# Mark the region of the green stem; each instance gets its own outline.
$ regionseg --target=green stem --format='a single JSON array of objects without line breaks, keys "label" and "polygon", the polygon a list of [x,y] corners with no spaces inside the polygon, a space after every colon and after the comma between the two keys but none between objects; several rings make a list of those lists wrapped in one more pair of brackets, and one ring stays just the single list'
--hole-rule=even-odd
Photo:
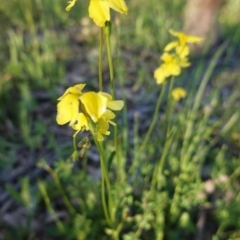
[{"label": "green stem", "polygon": [[[111,47],[111,22],[109,21],[107,21],[105,27],[104,26],[104,31],[106,38],[107,50],[109,67],[110,81],[111,94],[113,101],[115,98],[115,91],[114,76],[114,72],[112,56]],[[119,168],[120,164],[120,160],[118,143],[117,134],[117,124],[114,128],[114,140],[116,152],[116,157],[117,165]],[[118,177],[119,179],[119,175],[118,173]]]},{"label": "green stem", "polygon": [[103,49],[103,28],[101,28],[100,31],[100,35],[99,50],[99,65],[98,63],[99,67],[98,65],[99,69],[99,74],[98,72],[99,78],[99,90],[102,91],[103,91],[103,86],[102,82],[103,84],[102,73],[102,65]]},{"label": "green stem", "polygon": [[111,46],[111,38],[110,40],[111,34],[111,22],[109,21],[107,21],[105,27],[104,26],[104,31],[106,38],[107,49],[108,59],[109,67],[110,79],[111,95],[113,99],[115,98],[114,77],[113,63],[112,59]]},{"label": "green stem", "polygon": [[76,137],[76,135],[74,135],[73,138],[74,153],[76,151],[77,151]]},{"label": "green stem", "polygon": [[[102,175],[101,182],[101,194],[103,209],[106,220],[109,226],[110,224],[111,226],[111,222],[108,211],[107,204],[106,196],[105,191],[105,180],[103,176]],[[102,159],[101,161],[101,167],[102,165]]]},{"label": "green stem", "polygon": [[[111,226],[113,222],[114,216],[112,210],[113,209],[112,207],[111,188],[110,181],[107,166],[106,162],[105,153],[102,144],[96,140],[95,135],[94,138],[95,142],[100,154],[100,160],[102,176],[102,181],[101,185],[102,191],[102,198],[103,208],[105,216],[107,223]],[[105,188],[105,183],[106,185],[107,191],[107,195],[108,197],[106,199]]]},{"label": "green stem", "polygon": [[120,160],[120,150],[118,142],[118,129],[116,124],[114,127],[114,138],[115,144],[116,158],[117,172],[116,170],[117,181],[120,181],[121,179],[121,172],[119,170],[121,169]]},{"label": "green stem", "polygon": [[155,192],[155,188],[158,181],[158,175],[163,172],[164,167],[166,160],[167,154],[168,156],[169,151],[172,141],[172,137],[167,136],[167,139],[165,141],[163,152],[160,159],[157,164],[157,165],[154,169],[153,177],[151,182],[151,186],[150,193],[154,194],[153,193]]},{"label": "green stem", "polygon": [[168,102],[169,100],[170,98],[171,100],[171,93],[173,88],[174,82],[174,76],[172,76],[170,82],[168,94]]},{"label": "green stem", "polygon": [[129,173],[132,173],[138,162],[137,160],[139,156],[145,148],[147,144],[149,141],[150,136],[152,132],[153,131],[158,119],[160,106],[161,106],[162,99],[165,91],[166,85],[167,84],[163,84],[157,102],[151,124],[146,134],[143,142],[140,147],[138,152],[135,156],[132,164],[129,170]]},{"label": "green stem", "polygon": [[174,82],[174,76],[172,76],[170,82],[168,93],[167,105],[166,112],[167,112],[166,115],[167,132],[167,138],[169,138],[170,132],[171,129],[169,129],[173,126],[172,122],[173,123],[170,118],[172,115],[173,110],[174,112],[174,105],[172,100],[171,93],[173,88]]},{"label": "green stem", "polygon": [[158,98],[154,113],[153,118],[153,119],[149,128],[146,135],[145,136],[144,140],[140,148],[140,152],[143,151],[149,141],[150,136],[152,132],[153,131],[158,119],[159,113],[160,108],[162,100],[165,90],[166,85],[164,83],[161,90],[161,91],[159,95],[159,98]]},{"label": "green stem", "polygon": [[171,135],[170,137],[172,128],[174,126],[174,122],[170,119],[170,117],[175,108],[174,102],[173,102],[171,98],[171,94],[174,84],[174,77],[172,76],[169,87],[168,93],[167,106],[166,111],[167,111],[166,115],[166,119],[167,129],[166,137],[164,145],[163,152],[160,159],[157,164],[157,165],[154,170],[153,176],[151,184],[151,191],[149,192],[153,193],[155,190],[156,184],[158,183],[158,179],[157,175],[162,173],[165,165],[166,159],[170,149],[173,137]]},{"label": "green stem", "polygon": [[74,151],[71,157],[72,157],[72,159],[74,162],[77,161],[79,156],[78,155],[77,147],[76,140],[76,134],[77,136],[76,132],[73,136],[73,141]]}]

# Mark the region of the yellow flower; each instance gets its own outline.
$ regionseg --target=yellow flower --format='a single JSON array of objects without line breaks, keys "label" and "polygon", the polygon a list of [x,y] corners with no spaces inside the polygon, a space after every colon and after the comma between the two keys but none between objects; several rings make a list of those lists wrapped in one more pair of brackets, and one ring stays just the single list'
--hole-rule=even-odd
[{"label": "yellow flower", "polygon": [[75,5],[76,1],[77,0],[70,0],[68,3],[68,5],[65,10],[67,11],[71,11],[69,10]]},{"label": "yellow flower", "polygon": [[179,101],[181,99],[186,97],[187,96],[187,92],[183,88],[179,87],[180,88],[176,88],[172,90],[171,94],[175,101]]},{"label": "yellow flower", "polygon": [[104,92],[93,92],[81,93],[86,84],[78,84],[74,86],[69,88],[68,88],[62,96],[58,100],[60,101],[57,106],[57,111],[58,111],[56,119],[57,123],[61,125],[70,122],[69,125],[76,131],[74,135],[75,137],[77,133],[87,130],[92,131],[93,135],[96,136],[98,141],[103,141],[103,135],[110,135],[109,124],[116,125],[112,120],[116,117],[114,113],[111,110],[117,111],[122,109],[125,103],[121,100],[112,100],[112,96]]},{"label": "yellow flower", "polygon": [[124,0],[90,0],[89,10],[89,14],[90,18],[92,18],[96,25],[97,25],[100,27],[104,27],[106,21],[110,21],[110,8],[111,8],[118,12],[122,13],[127,14],[128,9],[126,5]]},{"label": "yellow flower", "polygon": [[177,55],[173,54],[165,53],[161,56],[161,59],[164,63],[160,65],[160,67],[155,70],[154,73],[154,78],[156,79],[157,83],[158,84],[162,84],[165,80],[167,78],[171,76],[176,76],[180,75],[181,71],[181,68],[184,68],[190,66],[190,64],[186,58],[180,59]]},{"label": "yellow flower", "polygon": [[[97,140],[99,141],[103,141],[104,139],[102,135],[108,135],[111,133],[108,131],[109,127],[109,123],[115,126],[117,124],[112,121],[110,121],[116,117],[116,116],[111,110],[117,111],[121,110],[123,108],[124,104],[125,103],[121,100],[112,100],[112,99],[111,95],[103,92],[101,92],[97,93],[103,96],[107,99],[107,108],[108,108],[98,121],[97,134]],[[112,109],[110,110],[108,109]]]},{"label": "yellow flower", "polygon": [[202,41],[202,38],[201,38],[194,36],[187,35],[183,33],[174,31],[171,28],[169,31],[173,36],[178,37],[178,41],[175,41],[171,42],[165,46],[164,51],[169,51],[173,49],[174,48],[176,48],[176,52],[179,56],[180,58],[184,58],[189,55],[190,51],[188,46],[187,43],[197,43]]}]

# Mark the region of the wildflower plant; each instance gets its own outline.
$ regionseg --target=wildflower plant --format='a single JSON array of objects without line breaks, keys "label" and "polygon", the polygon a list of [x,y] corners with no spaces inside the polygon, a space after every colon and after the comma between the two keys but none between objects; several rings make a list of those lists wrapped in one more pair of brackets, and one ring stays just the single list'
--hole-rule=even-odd
[{"label": "wildflower plant", "polygon": [[[12,200],[25,208],[14,216],[22,216],[22,225],[17,222],[10,225],[3,219],[3,239],[24,239],[33,238],[43,229],[38,239],[111,239],[115,240],[184,239],[202,238],[204,226],[198,230],[199,222],[212,225],[206,217],[209,211],[214,224],[213,239],[235,239],[239,234],[240,224],[238,220],[240,212],[239,183],[240,172],[238,148],[239,144],[239,125],[240,113],[233,108],[239,106],[239,92],[235,86],[237,79],[228,72],[218,85],[219,73],[226,73],[221,64],[231,56],[234,48],[231,44],[222,45],[204,62],[204,56],[191,62],[191,44],[199,44],[203,39],[170,29],[166,34],[164,24],[171,25],[171,16],[167,21],[169,2],[159,4],[148,1],[100,0],[90,0],[86,3],[81,0],[65,0],[64,7],[61,2],[37,0],[25,0],[24,5],[15,0],[2,4],[0,17],[1,21],[11,20],[3,29],[8,31],[0,44],[3,50],[0,59],[9,58],[9,63],[3,61],[1,89],[1,98],[0,151],[1,179],[3,186],[0,203],[3,216],[11,214]],[[74,37],[81,43],[80,49],[89,54],[78,56],[84,63],[79,71],[89,76],[89,65],[95,56],[96,51],[86,51],[88,38],[91,33],[91,47],[98,32],[99,36],[98,69],[93,64],[90,69],[98,74],[98,78],[85,81],[70,83],[56,97],[56,85],[60,85],[65,74],[63,64],[70,55],[65,52],[69,33],[70,38],[80,22],[83,35]],[[52,116],[58,125],[59,131],[65,124],[71,134],[67,141],[62,141],[61,133],[50,127]],[[149,55],[153,51],[148,51],[157,41],[161,49],[159,63]],[[53,96],[56,103],[54,117],[50,102]],[[39,159],[37,166],[43,169],[34,170],[34,155]],[[77,20],[66,21],[72,8],[71,19],[75,15]],[[85,11],[89,19],[84,18],[79,21],[79,16]],[[121,25],[120,19],[126,19],[130,26]],[[180,1],[175,2],[175,11],[179,12]],[[158,37],[151,35],[156,26]],[[132,5],[129,16],[127,3]],[[89,23],[96,25],[88,31]],[[114,46],[114,60],[110,47]],[[115,71],[119,82],[115,85]],[[144,57],[143,61],[134,56]],[[76,45],[70,44],[75,51]],[[47,117],[50,121],[41,121]],[[90,82],[95,80],[98,85]]]},{"label": "wildflower plant", "polygon": [[65,124],[69,122],[69,126],[76,130],[74,137],[80,132],[86,131],[90,130],[91,132],[98,141],[103,141],[104,139],[102,135],[110,135],[109,127],[109,123],[116,125],[112,120],[115,118],[115,114],[111,110],[117,111],[122,109],[124,105],[124,102],[120,100],[112,100],[111,95],[103,92],[91,92],[83,93],[82,90],[86,84],[78,84],[74,86],[67,89],[63,95],[59,98],[59,102],[57,106],[58,113],[57,114],[56,120],[59,125]]},{"label": "wildflower plant", "polygon": [[[151,135],[158,120],[158,116],[161,104],[165,90],[167,82],[169,77],[171,77],[170,84],[168,91],[168,104],[167,109],[169,109],[167,116],[169,119],[169,116],[173,110],[171,103],[170,95],[172,95],[175,100],[180,100],[178,99],[183,98],[188,94],[183,88],[176,90],[174,90],[172,94],[172,90],[174,83],[174,77],[180,75],[182,71],[182,68],[186,68],[190,66],[189,57],[190,52],[188,44],[191,43],[197,43],[203,40],[202,39],[194,36],[189,36],[184,34],[180,32],[176,32],[170,29],[168,32],[179,39],[177,41],[173,41],[167,44],[164,49],[164,53],[159,57],[162,61],[161,65],[154,71],[154,77],[157,84],[162,86],[156,105],[154,113],[151,124],[146,134],[138,152],[138,153],[134,159],[132,165],[130,169],[131,170],[135,168],[137,164],[137,159],[139,155],[145,149]],[[167,132],[167,137],[169,136],[170,132],[169,126],[172,124],[168,123]]]},{"label": "wildflower plant", "polygon": [[[115,111],[119,111],[123,109],[124,105],[124,101],[115,99],[115,92],[114,73],[111,49],[111,25],[110,8],[122,14],[127,14],[128,9],[124,0],[90,0],[88,9],[89,16],[100,29],[99,62],[98,75],[99,91],[84,91],[85,84],[80,83],[68,88],[58,99],[56,120],[59,125],[68,124],[75,131],[73,135],[74,148],[73,159],[75,161],[87,151],[91,145],[89,142],[92,137],[97,147],[100,156],[101,172],[101,199],[106,225],[105,232],[114,239],[119,239],[121,235],[125,239],[140,239],[142,233],[154,228],[156,239],[164,239],[164,214],[169,213],[169,223],[175,224],[178,218],[182,225],[190,224],[188,213],[180,210],[185,203],[179,206],[179,198],[181,197],[179,188],[183,185],[186,171],[180,167],[176,167],[180,172],[177,184],[172,179],[170,185],[175,183],[175,190],[171,201],[169,194],[165,189],[168,183],[167,177],[163,174],[168,159],[174,144],[174,138],[178,130],[175,126],[175,122],[180,120],[171,117],[179,101],[187,97],[187,91],[181,87],[175,87],[174,78],[180,75],[184,69],[191,65],[189,58],[190,52],[189,44],[194,43],[198,43],[203,40],[195,36],[189,36],[183,33],[174,31],[170,29],[169,32],[176,39],[165,46],[163,53],[160,57],[161,63],[159,67],[153,73],[156,83],[161,89],[156,104],[151,123],[143,139],[132,160],[128,169],[121,161],[121,146],[119,143],[117,127],[116,115]],[[159,122],[159,112],[166,89],[168,90],[165,117],[162,124],[165,133],[164,142],[161,155],[152,168],[151,175],[147,182],[148,190],[144,191],[139,199],[135,203],[133,199],[134,196],[133,189],[128,182],[126,175],[128,175],[131,183],[136,183],[138,178],[139,168],[141,168],[139,160],[146,150],[153,132]],[[103,91],[102,71],[103,41],[104,35],[107,48],[110,82],[110,94]],[[108,157],[106,152],[105,143],[112,130],[111,131],[110,124],[114,129],[114,153]],[[187,137],[187,132],[183,144],[183,149],[180,156],[180,161],[182,165],[188,169],[188,163],[185,156],[182,152],[188,153],[188,149],[184,149]],[[77,145],[75,137],[85,131],[89,131],[90,135],[84,139]],[[131,216],[130,211],[134,204],[138,205],[141,213]],[[125,233],[123,228],[130,223],[134,226],[135,231]],[[74,5],[76,0],[71,0],[66,9],[68,12]],[[85,149],[78,152],[77,146],[85,146]],[[110,171],[116,171],[113,177]]]},{"label": "wildflower plant", "polygon": [[180,87],[176,88],[174,88],[171,93],[172,96],[175,101],[179,101],[179,100],[184,98],[188,95],[187,94],[186,90]]},{"label": "wildflower plant", "polygon": [[[84,92],[82,91],[86,84],[78,84],[67,89],[62,96],[58,98],[59,102],[57,106],[57,113],[56,120],[59,125],[69,123],[69,125],[75,132],[73,136],[74,152],[72,155],[74,161],[78,159],[78,154],[76,140],[76,135],[84,131],[90,131],[93,138],[99,151],[101,164],[102,176],[102,202],[106,220],[109,226],[113,226],[115,216],[113,211],[111,191],[111,187],[107,165],[106,156],[103,145],[104,136],[110,135],[110,124],[114,126],[115,149],[117,149],[118,142],[117,139],[117,125],[113,120],[117,117],[113,111],[118,111],[122,109],[124,105],[123,100],[115,100],[113,63],[112,62],[110,35],[111,37],[110,9],[126,14],[128,10],[124,0],[109,0],[105,1],[99,0],[90,0],[89,8],[88,9],[90,18],[92,18],[96,25],[100,27],[99,65],[99,92],[89,91],[91,92]],[[105,33],[107,48],[111,87],[111,94],[103,92],[102,79],[102,60],[103,38],[103,33]],[[65,11],[69,11],[75,4],[77,0],[70,0]],[[107,197],[105,194],[105,186],[107,189]]]},{"label": "wildflower plant", "polygon": [[154,77],[156,80],[157,84],[162,84],[168,77],[173,76],[177,76],[181,74],[182,68],[186,68],[190,66],[189,60],[188,57],[190,53],[190,50],[188,44],[191,43],[197,43],[202,41],[202,39],[198,37],[185,35],[184,33],[174,31],[171,29],[168,31],[174,36],[178,38],[178,40],[177,41],[173,41],[167,44],[164,49],[164,53],[162,54],[160,58],[163,62],[154,72]]}]

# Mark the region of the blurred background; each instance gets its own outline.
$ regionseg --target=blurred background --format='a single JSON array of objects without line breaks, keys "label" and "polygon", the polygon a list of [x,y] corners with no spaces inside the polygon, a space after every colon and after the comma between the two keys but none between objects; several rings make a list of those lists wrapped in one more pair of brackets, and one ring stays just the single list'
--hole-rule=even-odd
[{"label": "blurred background", "polygon": [[[12,0],[0,5],[0,239],[86,239],[72,236],[68,238],[46,233],[35,234],[43,229],[42,221],[47,226],[53,222],[50,216],[43,213],[47,212],[42,201],[43,192],[39,193],[39,178],[51,185],[48,172],[36,166],[39,160],[44,159],[51,167],[59,160],[59,169],[64,168],[64,161],[60,162],[72,154],[72,130],[67,126],[58,126],[55,120],[57,99],[68,87],[78,83],[87,83],[86,90],[98,90],[98,49],[99,29],[88,16],[88,1],[78,1],[70,12],[66,12],[67,1],[63,0],[46,1],[40,0]],[[179,32],[184,29],[186,1],[182,0],[132,0],[126,2],[129,7],[128,15],[122,15],[112,12],[113,27],[112,32],[112,42],[117,88],[116,94],[119,99],[124,88],[129,122],[134,123],[134,113],[139,112],[140,132],[145,131],[151,120],[146,116],[152,116],[154,109],[153,103],[159,91],[153,78],[153,72],[160,64],[159,58],[166,43],[174,38],[167,32],[171,28]],[[218,38],[210,48],[203,48],[192,56],[192,67],[184,72],[178,80],[178,85],[186,88],[190,95],[185,105],[186,109],[191,103],[212,56],[221,44],[225,42],[227,46],[211,78],[203,104],[211,98],[212,91],[216,88],[220,89],[221,100],[214,116],[216,120],[225,111],[229,111],[229,116],[240,110],[240,1],[227,0],[218,12]],[[228,202],[220,202],[219,212],[210,225],[205,237],[195,239],[206,239],[217,231],[219,225],[227,231],[233,231],[236,237],[230,239],[240,239],[240,210],[239,185],[240,169],[233,176],[235,181],[219,192],[220,196],[211,195],[215,190],[209,189],[211,197],[222,199],[226,197]],[[214,171],[220,171],[227,179],[240,165],[240,125],[238,120],[221,141],[221,147],[228,151],[226,159],[219,164]],[[98,179],[99,172],[96,153],[92,152],[90,158],[89,172]],[[104,90],[108,91],[109,78],[106,51],[104,57]],[[54,194],[49,198],[59,206]],[[59,217],[65,217],[60,206]],[[213,182],[208,182],[211,189]]]}]

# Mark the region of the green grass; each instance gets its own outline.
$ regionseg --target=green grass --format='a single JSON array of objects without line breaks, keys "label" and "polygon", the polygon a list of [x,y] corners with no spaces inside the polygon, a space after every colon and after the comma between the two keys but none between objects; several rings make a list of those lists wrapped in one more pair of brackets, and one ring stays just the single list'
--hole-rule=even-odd
[{"label": "green grass", "polygon": [[[184,87],[188,92],[188,97],[177,104],[175,110],[171,112],[165,93],[157,123],[143,151],[139,153],[139,149],[152,119],[156,101],[161,87],[157,86],[153,77],[153,72],[160,64],[159,58],[166,43],[172,39],[168,32],[169,27],[180,31],[182,25],[184,2],[179,0],[169,1],[128,1],[129,11],[128,16],[112,14],[113,26],[120,19],[120,23],[112,31],[113,58],[115,67],[117,98],[125,100],[125,108],[118,116],[119,150],[117,154],[120,161],[116,162],[113,134],[106,139],[105,146],[111,181],[111,196],[114,209],[115,222],[111,227],[106,222],[102,206],[99,155],[92,141],[90,149],[78,149],[82,153],[89,152],[79,161],[73,162],[70,157],[73,151],[72,142],[73,131],[67,126],[58,126],[55,121],[57,98],[69,87],[80,82],[86,82],[88,90],[97,90],[98,82],[98,38],[99,30],[87,17],[87,4],[80,0],[69,13],[65,11],[66,1],[25,0],[22,2],[11,0],[0,6],[0,102],[0,183],[4,188],[0,190],[0,205],[3,212],[0,222],[0,239],[104,239],[122,239],[126,240],[149,239],[193,239],[203,233],[206,240],[208,232],[213,239],[238,239],[240,235],[239,160],[240,138],[239,111],[240,97],[239,47],[240,35],[237,21],[238,12],[228,10],[240,8],[238,4],[230,0],[221,17],[222,32],[226,45],[217,47],[204,56],[191,58],[192,67],[184,70],[182,75],[175,80],[175,85]],[[103,66],[105,92],[109,89],[106,49],[104,49]],[[201,229],[197,227],[202,217],[205,224]],[[85,138],[81,135],[76,138],[80,142]],[[10,216],[11,222],[6,222],[6,216]],[[171,132],[166,132],[171,125]],[[134,159],[134,166],[130,168]],[[5,200],[1,200],[7,194]]]}]

